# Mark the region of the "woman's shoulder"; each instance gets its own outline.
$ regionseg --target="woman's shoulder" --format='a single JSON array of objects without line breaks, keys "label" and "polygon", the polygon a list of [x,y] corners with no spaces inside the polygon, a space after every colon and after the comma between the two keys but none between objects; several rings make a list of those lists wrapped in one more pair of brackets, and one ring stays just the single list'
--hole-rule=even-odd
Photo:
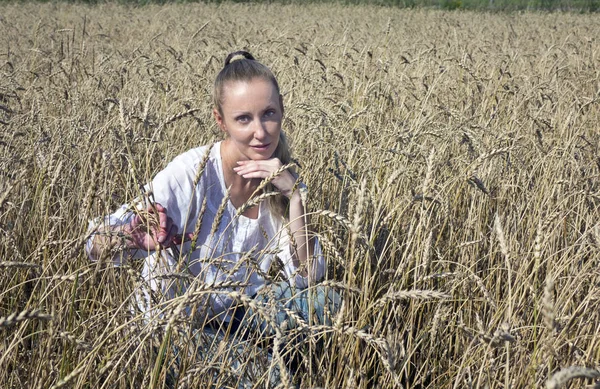
[{"label": "woman's shoulder", "polygon": [[206,159],[211,160],[215,160],[215,151],[219,142],[207,145],[201,146],[190,149],[179,155],[172,160],[170,164],[176,166],[180,166],[187,169],[194,169],[201,164],[203,164]]}]

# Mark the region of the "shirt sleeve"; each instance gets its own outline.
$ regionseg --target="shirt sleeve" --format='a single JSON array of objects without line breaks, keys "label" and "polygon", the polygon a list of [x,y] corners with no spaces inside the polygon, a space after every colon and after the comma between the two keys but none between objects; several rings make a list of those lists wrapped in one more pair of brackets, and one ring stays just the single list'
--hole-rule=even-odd
[{"label": "shirt sleeve", "polygon": [[192,150],[177,157],[163,170],[158,173],[150,184],[146,185],[146,191],[149,197],[153,202],[158,203],[165,207],[168,215],[172,219],[173,223],[177,228],[177,233],[180,234],[184,232],[190,224],[194,224],[195,219],[201,199],[204,195],[204,182],[201,175],[195,184],[198,167],[203,155],[196,150]]}]

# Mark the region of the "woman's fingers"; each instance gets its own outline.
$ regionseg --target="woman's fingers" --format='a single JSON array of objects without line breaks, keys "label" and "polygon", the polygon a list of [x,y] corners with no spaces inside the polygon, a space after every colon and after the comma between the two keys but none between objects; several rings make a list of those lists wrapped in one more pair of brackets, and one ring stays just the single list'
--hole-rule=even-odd
[{"label": "woman's fingers", "polygon": [[237,162],[238,166],[233,168],[234,171],[245,178],[266,178],[271,174],[276,171],[282,166],[280,161],[277,159],[269,159],[271,160],[249,161],[241,161]]},{"label": "woman's fingers", "polygon": [[176,245],[180,245],[181,243],[190,241],[194,239],[194,233],[192,233],[176,234],[175,230],[175,234],[171,239],[172,244]]},{"label": "woman's fingers", "polygon": [[152,206],[151,204],[150,207],[149,212],[152,212],[151,209],[155,210],[158,215],[159,226],[161,231],[167,231],[169,220],[166,210],[163,206],[158,203],[156,203]]},{"label": "woman's fingers", "polygon": [[256,170],[252,171],[250,171],[238,172],[239,175],[247,179],[254,178],[265,178],[269,176],[270,174],[268,171]]},{"label": "woman's fingers", "polygon": [[259,167],[263,169],[270,170],[275,170],[282,166],[280,161],[275,158],[265,160],[246,160],[237,162],[238,166],[233,168],[234,170],[239,169],[249,168],[253,169]]},{"label": "woman's fingers", "polygon": [[[261,160],[239,161],[238,166],[234,167],[234,171],[239,175],[247,179],[265,179],[282,167],[282,165],[278,158],[274,158],[267,160]],[[285,195],[289,197],[294,186],[296,180],[292,174],[288,171],[283,171],[272,179],[272,184]]]},{"label": "woman's fingers", "polygon": [[138,226],[142,223],[142,219],[140,215],[136,214],[129,223],[130,229],[132,231],[136,230]]},{"label": "woman's fingers", "polygon": [[166,214],[166,208],[164,207],[159,203],[155,203],[150,205],[149,204],[148,210],[151,211],[155,210],[158,212],[165,212]]},{"label": "woman's fingers", "polygon": [[168,215],[165,207],[158,203],[155,203],[148,206],[146,212],[153,215],[149,219],[140,214],[135,215],[130,223],[131,235],[132,240],[138,248],[150,250],[155,250],[158,245],[166,242],[170,242],[177,232],[177,227]]},{"label": "woman's fingers", "polygon": [[148,237],[156,243],[162,244],[170,239],[170,232],[172,225],[172,219],[168,216],[166,208],[159,203],[155,203],[148,206],[147,211],[150,214],[155,214],[157,218],[158,225],[154,224],[150,224],[150,236]]},{"label": "woman's fingers", "polygon": [[173,240],[176,237],[177,233],[177,226],[176,226],[173,224],[171,219],[169,217],[170,224],[169,229],[166,231],[168,232],[166,237],[164,241],[168,242]]},{"label": "woman's fingers", "polygon": [[166,242],[170,242],[172,238],[176,235],[177,231],[177,227],[173,223],[172,219],[163,211],[159,213],[159,225],[155,232],[157,243],[162,244]]}]

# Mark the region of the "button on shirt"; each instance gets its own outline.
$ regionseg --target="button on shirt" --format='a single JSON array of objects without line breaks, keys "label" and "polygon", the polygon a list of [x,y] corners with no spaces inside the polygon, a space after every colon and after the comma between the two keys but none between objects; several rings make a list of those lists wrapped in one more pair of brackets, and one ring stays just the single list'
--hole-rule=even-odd
[{"label": "button on shirt", "polygon": [[[199,278],[207,285],[218,285],[227,282],[237,282],[244,284],[243,293],[252,296],[265,284],[265,276],[276,256],[282,261],[284,272],[290,284],[298,288],[308,287],[309,279],[299,274],[297,267],[293,264],[289,237],[284,220],[271,212],[267,203],[260,202],[258,219],[253,219],[237,214],[237,210],[228,199],[215,233],[210,233],[226,193],[220,148],[221,141],[211,146],[202,146],[188,151],[178,156],[145,187],[154,201],[164,206],[177,229],[177,234],[191,234],[196,227],[205,199],[206,203],[194,252],[190,241],[177,246],[177,250],[163,250],[159,253],[140,250],[131,250],[122,256],[145,258],[142,275],[152,290],[161,292],[167,299],[183,294],[180,285],[176,289],[166,275],[186,269],[189,275]],[[227,311],[234,302],[226,292],[231,289],[219,289],[221,293],[208,294],[208,314],[227,321],[231,317]],[[114,226],[129,223],[134,215],[131,207],[145,208],[139,200],[132,205],[124,205],[100,222],[91,222],[92,230],[102,223]],[[323,278],[325,270],[325,263],[319,244],[315,238],[314,254],[310,261],[310,278],[313,282]],[[208,152],[208,159],[199,177],[199,171]],[[149,299],[149,292],[143,291],[145,301]],[[88,242],[88,253],[91,246],[91,238]],[[146,311],[149,307],[138,304]],[[115,258],[116,262],[120,262],[122,258]]]}]

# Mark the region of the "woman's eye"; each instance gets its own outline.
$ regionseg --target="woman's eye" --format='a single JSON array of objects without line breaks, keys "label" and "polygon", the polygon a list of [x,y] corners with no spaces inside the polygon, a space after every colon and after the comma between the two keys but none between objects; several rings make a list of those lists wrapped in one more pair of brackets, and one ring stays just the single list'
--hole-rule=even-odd
[{"label": "woman's eye", "polygon": [[248,123],[250,121],[250,117],[246,115],[242,115],[244,116],[240,116],[235,119],[239,122],[244,123]]},{"label": "woman's eye", "polygon": [[273,116],[275,114],[275,110],[269,110],[264,113],[264,116],[268,118],[269,117]]}]

